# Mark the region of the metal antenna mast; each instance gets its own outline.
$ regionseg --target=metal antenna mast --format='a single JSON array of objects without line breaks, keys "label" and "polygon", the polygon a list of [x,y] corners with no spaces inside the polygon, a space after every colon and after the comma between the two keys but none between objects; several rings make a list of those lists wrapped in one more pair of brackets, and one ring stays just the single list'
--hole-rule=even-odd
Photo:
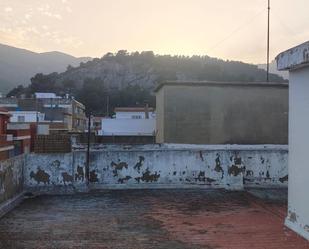
[{"label": "metal antenna mast", "polygon": [[268,18],[267,33],[267,82],[269,82],[269,47],[270,37],[269,39],[270,35],[270,0],[268,0]]}]

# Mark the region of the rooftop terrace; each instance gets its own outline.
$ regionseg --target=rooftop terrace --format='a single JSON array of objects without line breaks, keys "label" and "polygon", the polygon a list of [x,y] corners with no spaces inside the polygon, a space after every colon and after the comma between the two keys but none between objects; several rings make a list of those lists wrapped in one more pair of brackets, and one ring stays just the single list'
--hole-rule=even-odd
[{"label": "rooftop terrace", "polygon": [[[268,189],[267,194],[277,197],[276,201],[257,198],[247,192],[233,192],[222,190],[189,189],[167,190],[115,190],[75,195],[51,196],[41,196],[27,199],[19,206],[0,220],[0,248],[127,248],[137,249],[144,248],[208,249],[221,248],[235,249],[288,248],[309,248],[309,243],[291,231],[283,225],[287,207],[285,201],[286,191],[278,190],[274,192]],[[255,193],[265,197],[265,190],[256,190]]]}]

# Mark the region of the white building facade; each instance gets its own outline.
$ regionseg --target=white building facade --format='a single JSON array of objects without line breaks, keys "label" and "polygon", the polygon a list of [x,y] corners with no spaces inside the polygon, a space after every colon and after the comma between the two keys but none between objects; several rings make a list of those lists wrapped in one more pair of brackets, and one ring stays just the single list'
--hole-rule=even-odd
[{"label": "white building facade", "polygon": [[9,114],[11,115],[10,120],[10,122],[15,123],[28,123],[43,122],[46,114],[34,111],[10,111]]},{"label": "white building facade", "polygon": [[101,130],[98,131],[98,135],[105,136],[155,136],[156,124],[155,114],[153,108],[146,108],[146,110],[143,108],[115,108],[115,118],[102,118]]},{"label": "white building facade", "polygon": [[115,111],[115,118],[118,119],[147,119],[145,118],[154,119],[155,117],[155,113],[153,108],[115,108],[114,113]]},{"label": "white building facade", "polygon": [[277,57],[277,66],[279,70],[289,70],[289,156],[289,172],[288,195],[288,214],[285,223],[288,227],[309,240],[309,195],[307,191],[309,190],[309,163],[308,159],[309,151],[309,134],[308,130],[309,126],[309,42],[305,43],[281,53]]}]

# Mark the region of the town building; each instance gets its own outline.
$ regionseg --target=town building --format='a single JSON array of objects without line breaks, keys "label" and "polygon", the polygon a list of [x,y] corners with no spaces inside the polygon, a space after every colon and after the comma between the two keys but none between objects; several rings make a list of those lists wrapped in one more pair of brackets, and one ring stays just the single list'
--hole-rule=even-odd
[{"label": "town building", "polygon": [[129,142],[135,143],[135,141],[141,141],[144,143],[153,143],[155,134],[155,123],[156,121],[155,116],[154,109],[146,106],[141,108],[132,107],[120,108],[115,108],[114,112],[115,112],[114,118],[103,118],[101,122],[101,130],[97,131],[99,136],[104,136],[107,140],[112,142],[117,140],[119,141],[126,142],[131,141]]},{"label": "town building", "polygon": [[146,106],[147,107],[116,107],[114,110],[116,120],[117,119],[154,119],[155,117],[155,115],[154,108],[150,108]]},{"label": "town building", "polygon": [[31,139],[33,139],[31,136],[31,131],[30,124],[24,123],[8,123],[7,126],[7,133],[12,135],[13,137],[14,151],[14,156],[15,156],[26,153],[30,153],[31,149]]},{"label": "town building", "polygon": [[49,124],[49,129],[52,133],[65,132],[84,132],[86,129],[86,123],[85,106],[73,98],[62,98],[52,93],[36,93],[37,98],[30,98],[26,99],[16,98],[0,98],[0,107],[3,107],[9,110],[12,115],[11,122],[26,123]]},{"label": "town building", "polygon": [[29,123],[44,122],[45,118],[45,114],[43,113],[38,112],[34,111],[10,111],[9,114],[11,115],[10,120],[11,123]]},{"label": "town building", "polygon": [[288,144],[288,85],[285,83],[258,83],[236,82],[166,82],[159,85],[156,89],[156,125],[157,129],[156,134],[156,143],[162,143],[203,144]]},{"label": "town building", "polygon": [[4,160],[10,158],[14,153],[13,136],[7,133],[7,123],[8,125],[10,115],[6,109],[0,107],[0,160]]},{"label": "town building", "polygon": [[95,134],[99,134],[98,133],[102,128],[102,119],[106,117],[100,116],[92,116],[91,119],[91,129],[94,133],[95,131]]},{"label": "town building", "polygon": [[288,215],[285,222],[287,226],[309,240],[309,196],[307,191],[309,184],[309,168],[307,160],[307,157],[309,153],[309,135],[308,131],[309,123],[309,41],[298,46],[281,53],[276,57],[278,70],[289,70],[289,157],[288,208]]}]

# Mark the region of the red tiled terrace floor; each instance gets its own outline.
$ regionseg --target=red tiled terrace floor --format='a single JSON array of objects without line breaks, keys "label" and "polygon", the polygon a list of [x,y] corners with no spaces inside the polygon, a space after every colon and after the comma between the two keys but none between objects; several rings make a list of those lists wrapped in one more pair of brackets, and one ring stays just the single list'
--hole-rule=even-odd
[{"label": "red tiled terrace floor", "polygon": [[298,249],[309,248],[309,243],[283,225],[286,211],[286,203],[260,200],[245,192],[231,192],[220,190],[200,190],[118,190],[96,193],[65,196],[42,196],[27,200],[0,220],[0,248],[111,248],[115,249],[126,248],[139,249],[143,248],[176,249],[224,248],[229,249],[278,249]]}]

